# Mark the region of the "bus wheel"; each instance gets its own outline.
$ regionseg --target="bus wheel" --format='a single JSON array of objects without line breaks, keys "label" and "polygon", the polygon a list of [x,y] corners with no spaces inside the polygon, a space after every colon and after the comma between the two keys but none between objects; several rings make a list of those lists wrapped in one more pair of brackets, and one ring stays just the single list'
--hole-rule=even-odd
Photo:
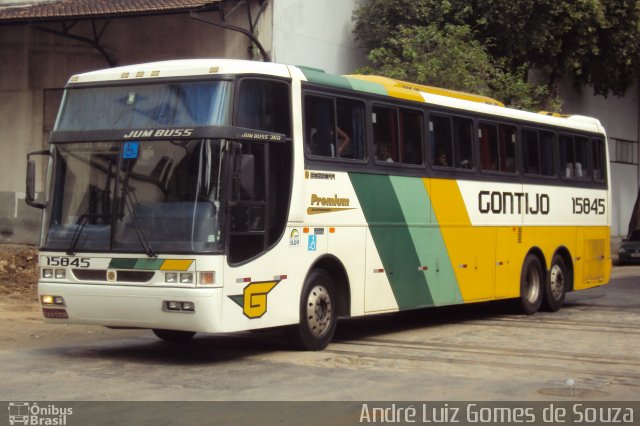
[{"label": "bus wheel", "polygon": [[564,301],[567,286],[570,275],[567,271],[563,258],[558,255],[554,255],[545,285],[543,304],[543,308],[548,311],[554,312],[560,309]]},{"label": "bus wheel", "polygon": [[172,330],[162,329],[152,329],[153,333],[159,338],[165,341],[173,343],[181,343],[189,341],[196,334],[195,332],[183,331]]},{"label": "bus wheel", "polygon": [[326,348],[332,339],[336,329],[337,317],[334,294],[334,287],[332,277],[324,269],[313,269],[307,278],[302,291],[300,303],[300,320],[298,324],[290,328],[288,333],[289,341],[295,349],[316,351]]},{"label": "bus wheel", "polygon": [[537,256],[530,254],[525,259],[522,269],[520,283],[520,290],[519,307],[522,312],[528,315],[532,315],[538,311],[541,305],[543,296],[543,288],[545,280],[542,266]]}]

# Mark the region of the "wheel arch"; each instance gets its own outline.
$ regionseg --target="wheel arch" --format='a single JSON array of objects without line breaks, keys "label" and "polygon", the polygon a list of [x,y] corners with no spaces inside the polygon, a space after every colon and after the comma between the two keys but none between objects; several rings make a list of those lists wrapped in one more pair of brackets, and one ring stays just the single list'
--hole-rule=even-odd
[{"label": "wheel arch", "polygon": [[319,268],[324,270],[330,274],[335,285],[335,292],[337,311],[338,317],[346,317],[350,316],[350,312],[351,300],[349,278],[345,268],[343,264],[339,259],[332,255],[324,255],[315,261],[309,269],[307,275],[314,269]]},{"label": "wheel arch", "polygon": [[537,257],[541,264],[543,269],[543,272],[546,274],[548,270],[548,265],[546,259],[543,252],[539,247],[535,246],[531,247],[524,257],[523,262],[529,255],[533,255]]}]

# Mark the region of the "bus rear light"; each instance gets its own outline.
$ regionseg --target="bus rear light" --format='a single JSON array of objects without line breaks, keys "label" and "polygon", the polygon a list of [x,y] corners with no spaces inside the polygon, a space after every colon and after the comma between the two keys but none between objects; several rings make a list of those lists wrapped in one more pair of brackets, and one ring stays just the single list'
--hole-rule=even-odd
[{"label": "bus rear light", "polygon": [[215,283],[215,272],[213,271],[209,271],[207,272],[200,272],[199,275],[199,284],[202,285],[214,285]]}]

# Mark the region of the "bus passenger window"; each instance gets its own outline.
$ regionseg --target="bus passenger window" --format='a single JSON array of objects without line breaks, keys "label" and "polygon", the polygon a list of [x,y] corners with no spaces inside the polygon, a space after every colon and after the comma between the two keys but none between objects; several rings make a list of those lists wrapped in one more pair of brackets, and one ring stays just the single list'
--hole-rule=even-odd
[{"label": "bus passenger window", "polygon": [[395,163],[399,161],[399,147],[397,111],[395,108],[389,108],[374,106],[372,119],[373,125],[373,137],[376,155],[376,160],[382,162]]},{"label": "bus passenger window", "polygon": [[452,167],[451,161],[453,152],[452,147],[451,120],[449,117],[446,117],[431,115],[430,120],[430,130],[432,137],[432,165],[438,167]]},{"label": "bus passenger window", "polygon": [[599,182],[603,182],[605,180],[606,172],[606,166],[604,150],[604,143],[602,139],[592,139],[592,145],[593,177],[595,181]]},{"label": "bus passenger window", "polygon": [[240,87],[236,122],[238,126],[284,134],[288,136],[291,134],[291,128],[289,106],[290,102],[289,97],[289,86],[285,83],[276,81],[253,79],[242,79]]},{"label": "bus passenger window", "polygon": [[336,100],[337,108],[337,127],[336,131],[337,139],[337,156],[349,159],[363,159],[365,154],[364,129],[364,105],[360,102],[339,98]]},{"label": "bus passenger window", "polygon": [[333,99],[314,96],[305,96],[305,140],[307,153],[311,155],[334,157],[336,150],[335,142],[333,135],[335,126],[334,117],[334,110]]},{"label": "bus passenger window", "polygon": [[522,152],[524,169],[524,173],[535,175],[552,176],[555,174],[554,167],[554,159],[553,152],[555,135],[551,132],[541,131],[530,129],[524,129],[522,132],[522,141],[523,147]]},{"label": "bus passenger window", "polygon": [[418,165],[423,163],[422,137],[423,133],[423,115],[420,111],[405,109],[400,109],[401,134],[402,151],[401,162],[409,164],[414,164]]},{"label": "bus passenger window", "polygon": [[473,159],[473,137],[473,124],[472,120],[458,117],[454,117],[452,122],[453,126],[453,149],[454,153],[453,162],[454,167],[465,169],[472,169],[474,164]]},{"label": "bus passenger window", "polygon": [[496,171],[510,173],[515,173],[516,169],[516,158],[515,154],[516,150],[516,128],[512,126],[481,123],[479,127],[481,169],[487,171]]},{"label": "bus passenger window", "polygon": [[555,142],[555,134],[551,132],[541,131],[539,133],[539,142],[540,150],[539,148],[540,160],[540,174],[546,176],[555,176],[555,152],[554,148]]},{"label": "bus passenger window", "polygon": [[448,117],[435,115],[431,115],[430,122],[430,129],[432,137],[432,165],[436,167],[454,167],[460,169],[469,169],[473,168],[473,151],[472,146],[473,122],[469,119],[458,117]]},{"label": "bus passenger window", "polygon": [[499,169],[498,147],[497,126],[484,123],[479,124],[479,136],[480,152],[481,170],[486,171],[498,171]]},{"label": "bus passenger window", "polygon": [[568,135],[562,135],[560,138],[560,155],[562,176],[566,178],[581,179],[588,179],[588,164],[587,160],[588,146],[588,138]]},{"label": "bus passenger window", "polygon": [[307,154],[319,156],[350,159],[363,159],[365,155],[364,115],[364,103],[348,99],[306,95],[305,100],[305,147]]}]

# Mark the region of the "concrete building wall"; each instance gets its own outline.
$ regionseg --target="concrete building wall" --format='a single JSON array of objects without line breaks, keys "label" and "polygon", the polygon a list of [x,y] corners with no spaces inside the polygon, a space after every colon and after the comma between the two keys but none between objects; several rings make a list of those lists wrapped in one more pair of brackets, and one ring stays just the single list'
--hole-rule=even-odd
[{"label": "concrete building wall", "polygon": [[[38,241],[41,211],[27,206],[24,201],[26,162],[26,153],[47,148],[46,131],[52,124],[60,97],[44,95],[64,87],[70,75],[109,66],[97,50],[87,44],[41,31],[32,25],[0,26],[0,242],[34,243]],[[203,57],[221,57],[243,59],[251,59],[254,55],[248,38],[240,33],[223,29],[192,19],[187,14],[111,19],[100,42],[118,66],[160,60]],[[268,12],[261,20],[257,30],[267,49],[271,51],[270,16]],[[227,16],[229,23],[247,28],[246,9]],[[74,34],[90,37],[92,33],[90,21],[81,21],[72,28]],[[61,30],[60,24],[43,24],[44,27]],[[99,29],[104,21],[98,21]]]},{"label": "concrete building wall", "polygon": [[[638,151],[638,142],[639,134],[638,121],[639,113],[638,90],[635,86],[629,90],[627,95],[623,97],[610,96],[606,98],[599,96],[594,96],[589,88],[585,88],[579,93],[567,86],[563,88],[561,95],[564,100],[563,113],[584,115],[596,117],[600,120],[605,128],[609,140],[612,198],[612,226],[611,233],[613,237],[621,237],[626,236],[631,215],[639,188]],[[619,141],[629,148],[634,148],[632,155],[628,156],[619,155],[616,151],[620,146]]]},{"label": "concrete building wall", "polygon": [[366,56],[355,44],[353,33],[352,13],[359,2],[355,0],[326,0],[320,1],[298,0],[274,0],[273,5],[273,31],[274,61],[295,65],[304,65],[321,69],[330,73],[343,74],[352,73],[358,68],[365,64]]}]

